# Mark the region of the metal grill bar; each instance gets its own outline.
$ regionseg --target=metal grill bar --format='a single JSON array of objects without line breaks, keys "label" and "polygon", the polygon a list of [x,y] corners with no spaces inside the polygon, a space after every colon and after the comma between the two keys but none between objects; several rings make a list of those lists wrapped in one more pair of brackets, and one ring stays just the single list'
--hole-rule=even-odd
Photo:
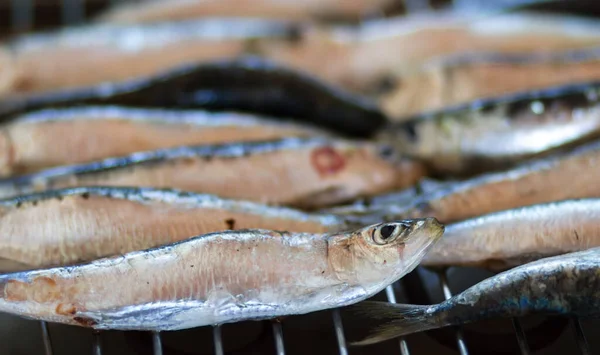
[{"label": "metal grill bar", "polygon": [[517,318],[513,318],[512,320],[514,329],[517,337],[517,341],[522,355],[529,355],[530,353],[530,349],[528,344],[523,330],[519,320]]},{"label": "metal grill bar", "polygon": [[159,332],[152,332],[153,351],[154,355],[162,355],[163,353],[162,348],[162,344],[160,334]]},{"label": "metal grill bar", "polygon": [[284,341],[283,338],[282,324],[278,321],[273,321],[272,323],[273,335],[274,333],[276,351],[277,355],[285,355]]},{"label": "metal grill bar", "polygon": [[47,323],[43,321],[41,322],[40,322],[42,337],[43,340],[44,350],[45,355],[53,355],[51,340]]},{"label": "metal grill bar", "polygon": [[93,340],[92,341],[92,351],[93,355],[102,355],[101,338],[101,332],[99,331],[92,331]]},{"label": "metal grill bar", "polygon": [[[410,351],[409,351],[407,342],[406,341],[402,336],[399,340],[400,349],[401,355],[410,355]],[[397,303],[396,300],[395,294],[393,289],[393,285],[389,285],[391,286],[386,287],[386,293],[388,301],[389,302],[395,304]]]},{"label": "metal grill bar", "polygon": [[224,353],[221,334],[221,327],[222,326],[218,325],[213,327],[213,335],[215,351],[215,355],[223,355]]},{"label": "metal grill bar", "polygon": [[[34,22],[33,0],[11,0],[11,24],[14,31],[25,31],[33,28]],[[85,20],[85,11],[84,0],[63,0],[61,15],[64,25],[78,24]],[[340,355],[348,355],[341,317],[338,308],[332,311],[334,324]],[[579,320],[574,316],[572,322],[580,352],[584,355],[592,355]],[[530,350],[526,340],[524,332],[518,319],[514,318],[512,323],[516,333],[518,343],[522,354],[530,354]],[[272,324],[277,355],[285,355],[282,327],[280,322],[273,322]],[[407,12],[411,13],[431,9],[429,0],[404,0]],[[41,320],[40,325],[45,355],[53,355],[52,343],[47,323]],[[224,355],[221,333],[221,326],[214,326],[213,332],[215,355]],[[93,331],[92,350],[94,355],[102,355],[101,336],[100,331]],[[154,355],[163,355],[160,333],[152,332],[152,339]],[[452,297],[445,271],[438,274],[445,299]],[[460,329],[457,329],[457,343],[461,355],[469,355]],[[385,289],[389,303],[396,303],[395,293],[391,285]],[[402,337],[400,341],[400,350],[402,355],[411,355],[406,342]],[[122,0],[110,0],[111,4],[115,5],[122,2]]]},{"label": "metal grill bar", "polygon": [[587,341],[580,322],[578,318],[577,317],[573,317],[572,319],[572,323],[576,334],[576,340],[581,354],[586,355],[590,355],[592,354],[589,347],[589,343]]},{"label": "metal grill bar", "polygon": [[338,309],[334,309],[332,312],[334,324],[334,328],[336,333],[336,336],[338,341],[339,351],[340,355],[348,355],[348,352],[344,334],[343,327],[340,314]]},{"label": "metal grill bar", "polygon": [[[443,291],[444,297],[447,300],[451,298],[452,294],[448,284],[446,273],[447,272],[443,271],[438,274],[440,282],[441,287]],[[456,335],[459,351],[461,355],[468,355],[468,351],[463,337],[462,331],[457,327]]]}]

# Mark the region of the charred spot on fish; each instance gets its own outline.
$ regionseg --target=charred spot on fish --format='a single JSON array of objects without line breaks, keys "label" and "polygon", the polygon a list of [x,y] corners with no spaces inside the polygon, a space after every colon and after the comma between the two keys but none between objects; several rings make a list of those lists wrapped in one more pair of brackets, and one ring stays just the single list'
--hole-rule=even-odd
[{"label": "charred spot on fish", "polygon": [[31,81],[31,76],[20,76],[14,83],[13,87],[15,91],[20,92],[18,91],[25,92],[30,91],[34,88],[34,84],[32,80]]},{"label": "charred spot on fish", "polygon": [[372,90],[372,94],[377,95],[382,95],[386,94],[399,87],[400,82],[397,77],[390,75],[385,75],[374,82]]},{"label": "charred spot on fish", "polygon": [[225,222],[226,225],[229,230],[234,230],[235,228],[235,220],[233,219],[226,219]]},{"label": "charred spot on fish", "polygon": [[61,315],[72,315],[76,314],[77,310],[77,308],[72,304],[67,304],[61,303],[59,304],[58,304],[55,310],[55,313]]},{"label": "charred spot on fish", "polygon": [[580,241],[580,238],[576,230],[573,230],[574,233],[577,241]]},{"label": "charred spot on fish", "polygon": [[387,264],[387,260],[384,259],[383,264]]},{"label": "charred spot on fish", "polygon": [[404,123],[402,128],[405,133],[406,133],[406,137],[412,141],[413,142],[417,140],[417,133],[416,126],[417,122],[411,120]]},{"label": "charred spot on fish", "polygon": [[243,46],[243,51],[245,54],[249,54],[260,55],[262,51],[261,48],[259,40],[254,38],[251,38],[244,41]]},{"label": "charred spot on fish", "polygon": [[299,24],[295,24],[291,26],[290,26],[289,30],[287,34],[287,41],[293,44],[297,44],[300,43],[303,39],[304,38],[303,34],[304,32],[302,26]]},{"label": "charred spot on fish", "polygon": [[329,146],[325,146],[314,150],[311,154],[311,163],[320,176],[324,176],[336,174],[344,168],[346,164],[345,158],[333,148]]},{"label": "charred spot on fish", "polygon": [[90,327],[94,326],[98,324],[97,321],[87,317],[83,317],[77,316],[78,317],[73,317],[73,320],[81,325],[88,327]]},{"label": "charred spot on fish", "polygon": [[190,265],[190,268],[193,268],[194,266],[195,265]]},{"label": "charred spot on fish", "polygon": [[89,199],[90,195],[88,192],[84,192],[86,193],[81,194],[81,197],[84,199]]},{"label": "charred spot on fish", "polygon": [[324,269],[321,273],[322,274],[326,273],[325,272]]}]

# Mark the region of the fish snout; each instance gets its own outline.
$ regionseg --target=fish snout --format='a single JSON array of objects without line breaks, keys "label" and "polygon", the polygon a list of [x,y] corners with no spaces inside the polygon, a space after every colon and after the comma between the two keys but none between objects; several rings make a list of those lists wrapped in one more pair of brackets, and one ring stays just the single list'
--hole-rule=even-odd
[{"label": "fish snout", "polygon": [[434,217],[428,217],[420,220],[421,224],[419,228],[436,240],[440,239],[445,231],[445,226]]}]

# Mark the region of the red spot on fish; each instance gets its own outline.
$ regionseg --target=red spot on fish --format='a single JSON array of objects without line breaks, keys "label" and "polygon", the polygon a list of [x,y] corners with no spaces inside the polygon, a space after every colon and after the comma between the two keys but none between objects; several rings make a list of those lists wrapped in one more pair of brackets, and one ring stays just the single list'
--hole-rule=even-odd
[{"label": "red spot on fish", "polygon": [[399,257],[400,257],[401,260],[403,257],[405,246],[405,244],[404,243],[400,243],[401,244],[398,244],[397,248]]},{"label": "red spot on fish", "polygon": [[98,324],[96,321],[90,318],[85,317],[81,317],[77,316],[79,317],[73,317],[73,320],[83,326],[90,327],[91,327]]},{"label": "red spot on fish", "polygon": [[313,151],[311,155],[311,162],[313,166],[321,176],[331,175],[336,173],[343,169],[346,164],[345,158],[339,153],[331,147],[322,147]]}]

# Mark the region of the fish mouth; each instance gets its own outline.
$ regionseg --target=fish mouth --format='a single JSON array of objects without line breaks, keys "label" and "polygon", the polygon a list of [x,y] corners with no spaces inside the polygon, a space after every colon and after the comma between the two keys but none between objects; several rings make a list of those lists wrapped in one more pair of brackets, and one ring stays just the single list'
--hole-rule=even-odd
[{"label": "fish mouth", "polygon": [[445,231],[445,226],[433,217],[422,218],[418,223],[420,224],[418,228],[420,232],[429,235],[432,240],[435,241],[440,240],[443,235]]}]

